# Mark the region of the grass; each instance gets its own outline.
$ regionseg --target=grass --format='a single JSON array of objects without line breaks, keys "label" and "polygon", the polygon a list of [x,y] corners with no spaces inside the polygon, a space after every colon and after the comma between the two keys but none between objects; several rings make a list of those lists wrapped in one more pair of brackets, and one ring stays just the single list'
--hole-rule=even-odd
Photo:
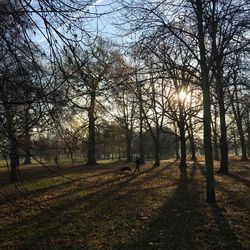
[{"label": "grass", "polygon": [[[134,173],[121,175],[119,171],[121,164],[117,162],[102,162],[99,166],[63,165],[60,169],[50,166],[51,170],[64,175],[69,179],[59,176],[40,167],[23,167],[20,171],[20,181],[17,185],[3,184],[7,173],[1,172],[0,221],[0,249],[127,249],[250,249],[250,217],[249,213],[250,201],[250,165],[246,163],[233,160],[230,166],[230,176],[215,174],[217,204],[206,204],[205,196],[204,162],[189,162],[187,171],[180,174],[177,161],[163,161],[160,167],[155,167],[150,163],[144,165],[140,174]],[[214,165],[217,169],[218,161]]]}]

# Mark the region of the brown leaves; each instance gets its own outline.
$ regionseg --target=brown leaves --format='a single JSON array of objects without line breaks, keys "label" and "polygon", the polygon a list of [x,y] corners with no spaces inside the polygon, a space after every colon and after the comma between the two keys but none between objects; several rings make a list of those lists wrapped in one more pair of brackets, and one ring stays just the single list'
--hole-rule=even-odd
[{"label": "brown leaves", "polygon": [[[117,175],[120,166],[109,166],[106,171],[104,167],[93,169],[74,169],[74,175],[82,181],[70,183],[47,179],[39,181],[34,181],[32,185],[26,186],[33,199],[41,204],[45,209],[41,210],[32,202],[19,195],[15,202],[26,208],[22,210],[17,209],[9,211],[10,207],[8,203],[2,203],[0,208],[1,214],[1,231],[0,248],[33,246],[39,248],[47,247],[58,248],[67,246],[71,248],[78,247],[93,249],[175,249],[188,246],[192,248],[208,249],[214,247],[232,249],[238,249],[239,243],[243,246],[249,246],[249,233],[250,218],[248,209],[250,205],[250,199],[248,190],[242,187],[241,178],[248,179],[248,174],[241,175],[241,169],[232,167],[233,173],[237,174],[238,180],[228,176],[216,176],[216,188],[218,200],[217,205],[211,206],[205,202],[204,178],[198,170],[191,175],[192,167],[190,162],[187,171],[187,178],[183,180],[179,178],[178,163],[174,163],[166,172],[163,166],[156,170],[151,170],[149,165],[144,166],[140,175],[133,174],[124,176]],[[15,191],[10,189],[10,194]],[[15,239],[10,236],[15,234]]]}]

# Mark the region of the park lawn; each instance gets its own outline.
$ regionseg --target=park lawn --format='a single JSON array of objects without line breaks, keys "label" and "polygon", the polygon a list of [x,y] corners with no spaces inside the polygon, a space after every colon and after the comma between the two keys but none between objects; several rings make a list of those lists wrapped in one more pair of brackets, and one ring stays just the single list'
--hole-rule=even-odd
[{"label": "park lawn", "polygon": [[[230,165],[230,176],[215,174],[217,204],[206,204],[205,196],[204,162],[189,162],[187,171],[180,175],[177,161],[163,161],[160,167],[153,167],[151,163],[144,164],[140,173],[119,173],[120,167],[126,165],[117,162],[101,164],[99,166],[63,165],[60,169],[50,166],[49,170],[38,166],[21,167],[20,172],[20,181],[17,185],[3,184],[7,174],[1,171],[0,208],[0,249],[163,249],[250,249],[250,194],[249,190],[250,182],[250,164],[233,160]],[[219,162],[214,162],[217,169]]]}]

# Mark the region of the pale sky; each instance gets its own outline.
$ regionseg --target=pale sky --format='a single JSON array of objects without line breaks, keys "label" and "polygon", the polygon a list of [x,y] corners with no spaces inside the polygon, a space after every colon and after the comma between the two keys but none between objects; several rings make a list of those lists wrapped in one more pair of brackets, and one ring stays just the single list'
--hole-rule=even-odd
[{"label": "pale sky", "polygon": [[[101,15],[97,18],[92,18],[85,19],[82,24],[84,29],[93,34],[93,36],[98,35],[112,39],[117,39],[118,33],[117,35],[118,30],[110,23],[114,22],[117,17],[118,13],[112,13],[105,15]],[[33,14],[32,17],[41,30],[36,29],[35,33],[32,31],[30,35],[33,41],[34,41],[42,46],[46,46],[46,39],[42,33],[46,34],[46,31],[44,23],[38,15]],[[89,13],[93,13],[93,17],[94,17],[94,13],[101,14],[111,12],[111,6],[110,4],[114,1],[108,0],[97,0],[93,5],[89,7]],[[53,24],[59,32],[63,32],[64,35],[67,36],[66,29],[70,22],[69,21],[62,25],[56,27],[56,24]],[[54,31],[51,33],[56,36],[56,32]]]}]

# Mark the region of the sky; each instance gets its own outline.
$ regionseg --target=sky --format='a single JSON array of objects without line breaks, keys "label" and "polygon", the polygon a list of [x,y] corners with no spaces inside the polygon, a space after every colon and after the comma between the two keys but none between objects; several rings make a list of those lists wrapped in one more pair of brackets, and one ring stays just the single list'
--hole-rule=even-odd
[{"label": "sky", "polygon": [[[97,35],[100,36],[117,41],[122,39],[119,33],[119,30],[115,28],[113,24],[118,17],[119,19],[119,14],[112,11],[113,4],[112,6],[113,1],[109,0],[98,0],[88,8],[88,12],[92,13],[92,18],[83,19],[83,21],[81,24],[85,30],[94,37]],[[34,42],[38,43],[41,46],[46,46],[46,39],[42,33],[46,34],[46,31],[44,23],[40,17],[36,14],[32,14],[32,18],[40,30],[36,29],[35,32],[30,31],[30,36]],[[67,21],[63,24],[58,25],[55,23],[53,23],[57,31],[62,33],[67,37],[67,32],[66,30],[70,23],[71,22]],[[53,36],[57,36],[56,31],[52,31]],[[79,34],[77,35],[80,36],[80,30],[74,32]],[[75,18],[82,13],[76,13]],[[36,1],[33,1],[34,8],[36,5]],[[95,17],[95,13],[97,14],[97,18]],[[111,14],[104,14],[109,13]]]}]

